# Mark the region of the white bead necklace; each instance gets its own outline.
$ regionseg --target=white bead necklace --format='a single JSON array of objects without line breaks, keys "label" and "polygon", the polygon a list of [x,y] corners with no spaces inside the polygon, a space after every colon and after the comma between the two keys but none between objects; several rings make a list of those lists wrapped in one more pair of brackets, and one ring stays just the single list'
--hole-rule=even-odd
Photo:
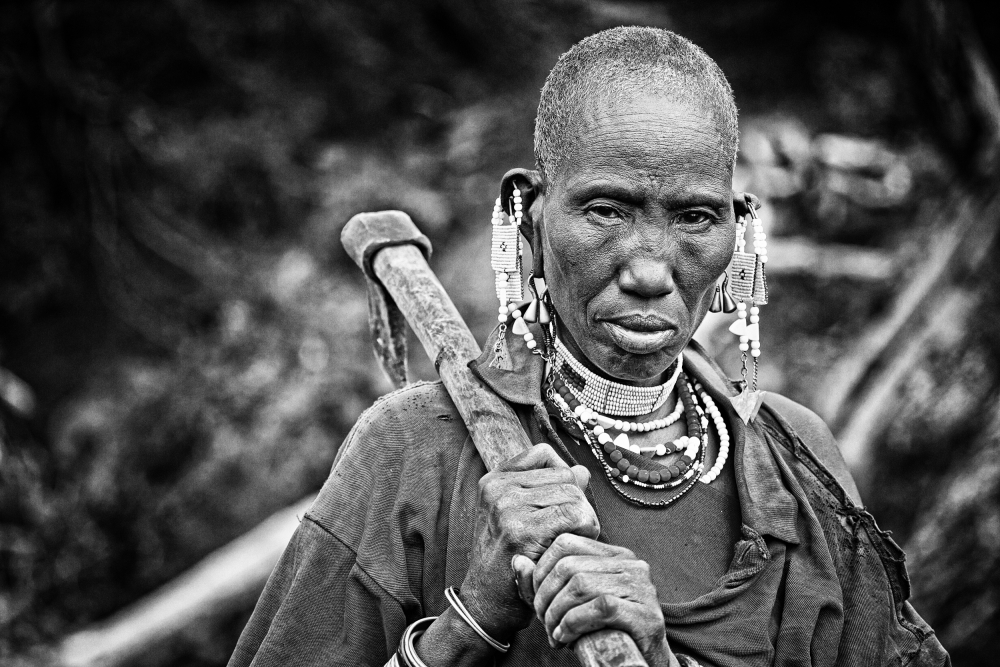
[{"label": "white bead necklace", "polygon": [[588,369],[570,353],[558,337],[555,338],[553,363],[582,403],[586,404],[590,410],[603,415],[632,416],[646,415],[661,407],[673,391],[682,368],[683,356],[678,354],[675,370],[669,380],[661,385],[650,387],[640,387],[621,384],[602,378]]},{"label": "white bead necklace", "polygon": [[[619,474],[619,478],[622,482],[634,484],[641,487],[659,490],[671,489],[701,474],[703,470],[703,464],[697,460],[702,449],[702,440],[696,437],[682,436],[673,442],[673,447],[659,455],[678,453],[692,461],[691,467],[683,474],[663,483],[648,483],[630,478],[628,474]],[[642,448],[629,444],[627,436],[622,432],[614,440],[601,426],[594,426],[591,430],[581,421],[575,420],[578,428],[582,431],[585,440],[595,448],[595,453],[608,474],[612,473],[612,468],[599,452],[610,452],[616,449],[638,454],[649,448]],[[565,420],[574,421],[570,407],[558,393],[552,393],[551,398]],[[705,445],[707,446],[707,419],[701,418],[702,431]],[[658,448],[666,449],[666,445],[657,445]],[[615,461],[614,454],[611,460]]]},{"label": "white bead necklace", "polygon": [[721,472],[728,458],[730,447],[730,438],[726,424],[721,412],[711,397],[704,391],[700,384],[696,382],[695,386],[713,421],[719,439],[719,450],[712,468],[701,476],[700,482],[708,484],[715,480]]},{"label": "white bead necklace", "polygon": [[[641,447],[631,443],[620,420],[610,420],[586,406],[583,398],[567,385],[580,404],[573,410],[557,392],[550,395],[562,414],[576,418],[579,427],[585,435],[592,434],[598,445],[603,446],[612,443],[616,448],[640,454],[652,453],[655,457],[683,451],[683,455],[695,460],[700,448],[708,446],[708,419],[705,412],[710,416],[718,437],[719,447],[713,467],[700,475],[699,480],[706,485],[718,478],[728,459],[731,439],[725,421],[718,407],[699,382],[695,381],[693,386],[705,407],[704,412],[700,406],[695,407],[700,415],[703,442],[694,437],[682,436],[674,440],[669,451],[665,443]],[[623,481],[630,481],[640,487],[653,488],[669,488],[701,471],[701,464],[695,464],[682,479],[666,485],[651,485],[624,477]],[[683,413],[683,404],[678,396],[677,407],[667,418],[639,424],[654,424],[670,420],[668,425],[674,423]],[[608,428],[621,432],[614,438],[607,432]],[[602,465],[610,471],[608,464],[602,458]],[[608,420],[613,422],[611,426],[604,425]],[[648,427],[647,431],[656,430]]]},{"label": "white bead necklace", "polygon": [[623,420],[601,414],[585,405],[585,398],[571,386],[567,385],[571,392],[582,403],[573,412],[574,416],[589,425],[626,432],[648,432],[663,429],[675,423],[683,413],[683,404],[677,400],[675,408],[670,414],[662,418],[646,422]]}]

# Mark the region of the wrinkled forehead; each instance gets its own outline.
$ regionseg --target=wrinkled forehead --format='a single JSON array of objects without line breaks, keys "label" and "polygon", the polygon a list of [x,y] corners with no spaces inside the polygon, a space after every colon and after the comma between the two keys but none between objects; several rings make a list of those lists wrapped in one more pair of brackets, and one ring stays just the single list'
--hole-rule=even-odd
[{"label": "wrinkled forehead", "polygon": [[709,181],[722,184],[731,183],[733,167],[723,122],[710,105],[696,99],[678,99],[668,93],[644,93],[630,96],[588,96],[571,115],[572,122],[563,128],[559,143],[559,158],[547,175],[550,187],[557,188],[583,179],[617,177],[621,178],[684,181]]}]

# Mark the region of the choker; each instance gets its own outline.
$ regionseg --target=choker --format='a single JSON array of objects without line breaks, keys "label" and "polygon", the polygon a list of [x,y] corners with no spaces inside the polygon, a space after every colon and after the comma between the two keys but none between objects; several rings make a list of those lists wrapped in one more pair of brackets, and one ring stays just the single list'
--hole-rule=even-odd
[{"label": "choker", "polygon": [[601,377],[588,369],[572,355],[557,336],[554,340],[554,354],[551,363],[587,407],[602,414],[618,416],[637,416],[649,414],[663,405],[673,392],[681,373],[683,361],[682,355],[678,356],[669,380],[663,384],[651,387],[641,387],[622,384]]}]

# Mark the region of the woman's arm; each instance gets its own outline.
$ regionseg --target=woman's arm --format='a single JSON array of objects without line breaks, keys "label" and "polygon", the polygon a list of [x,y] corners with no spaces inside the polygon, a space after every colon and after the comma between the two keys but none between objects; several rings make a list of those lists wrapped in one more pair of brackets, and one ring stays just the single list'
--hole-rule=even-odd
[{"label": "woman's arm", "polygon": [[[548,444],[539,444],[481,478],[474,539],[469,569],[460,590],[460,599],[469,614],[487,635],[501,643],[507,643],[531,622],[533,611],[519,596],[511,560],[517,554],[537,561],[557,537],[564,534],[573,534],[596,538],[600,532],[598,519],[583,492],[589,481],[589,472],[581,466],[569,467]],[[417,644],[417,652],[428,666],[481,664],[496,651],[450,607],[428,629]]]},{"label": "woman's arm", "polygon": [[398,602],[375,582],[357,562],[355,552],[307,516],[301,523],[271,575],[229,662],[229,667],[266,667],[347,664],[371,664],[375,656],[388,656],[406,624],[404,612]]},{"label": "woman's arm", "polygon": [[[230,662],[232,667],[363,665],[384,664],[395,651],[403,631],[425,605],[425,587],[444,588],[444,568],[435,565],[446,562],[449,525],[439,517],[447,516],[452,483],[468,433],[440,384],[412,384],[377,401],[359,419],[341,447],[333,470],[272,574]],[[430,563],[421,576],[414,576],[404,563]]]},{"label": "woman's arm", "polygon": [[417,643],[417,652],[429,667],[436,667],[440,665],[456,666],[488,664],[497,654],[495,650],[480,637],[453,609],[449,608],[442,613],[427,630]]}]

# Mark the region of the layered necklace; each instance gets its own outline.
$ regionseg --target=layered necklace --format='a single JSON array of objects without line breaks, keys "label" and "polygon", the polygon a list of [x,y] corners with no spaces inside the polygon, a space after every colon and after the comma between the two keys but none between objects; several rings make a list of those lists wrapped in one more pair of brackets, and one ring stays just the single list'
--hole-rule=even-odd
[{"label": "layered necklace", "polygon": [[[730,442],[727,426],[716,404],[697,381],[691,381],[683,371],[683,356],[678,356],[666,383],[652,387],[636,387],[613,382],[597,375],[585,367],[556,336],[544,391],[564,422],[579,429],[614,489],[627,500],[639,505],[663,507],[677,501],[700,481],[707,484],[715,480],[721,472],[728,458]],[[672,441],[641,447],[631,442],[627,434],[658,431],[678,422],[684,416],[688,434]],[[659,408],[676,393],[676,408],[667,416],[646,423],[621,418],[647,415]],[[719,452],[711,469],[705,470],[710,418],[718,436]],[[627,490],[628,485],[672,493],[668,496],[654,501],[638,498]],[[673,461],[658,461],[653,458],[677,455],[681,455]]]}]

